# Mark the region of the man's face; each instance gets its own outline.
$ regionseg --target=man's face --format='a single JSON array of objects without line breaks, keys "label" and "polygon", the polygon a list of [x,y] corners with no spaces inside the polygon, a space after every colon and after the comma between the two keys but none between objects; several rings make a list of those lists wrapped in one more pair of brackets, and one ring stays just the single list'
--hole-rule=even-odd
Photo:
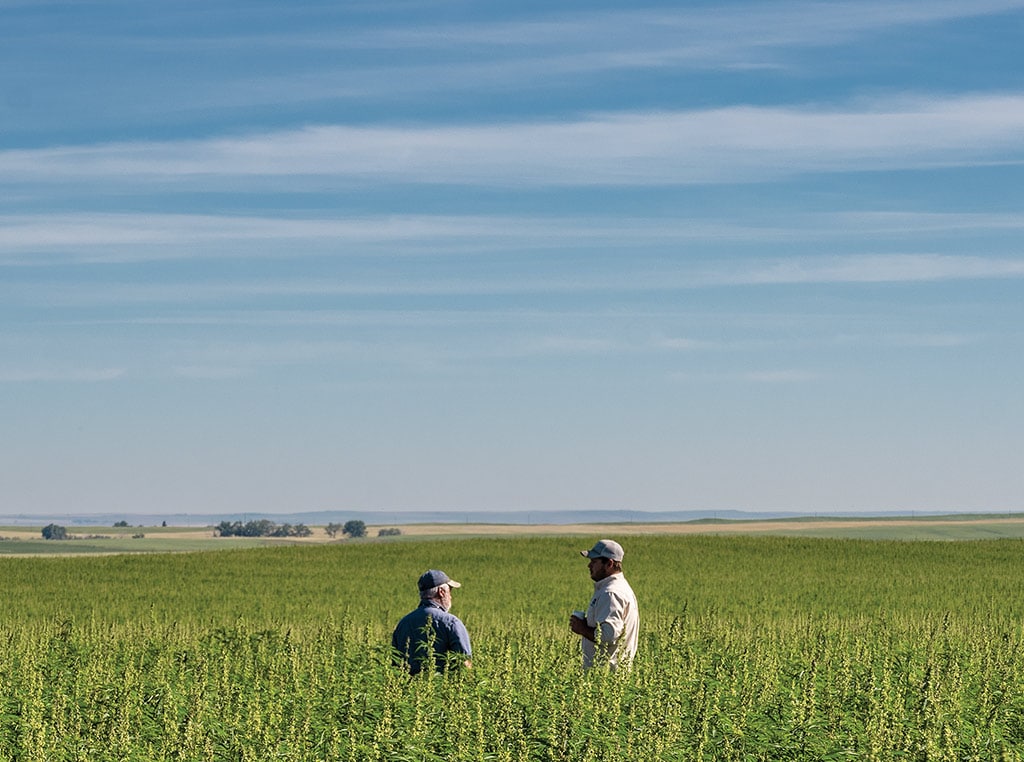
[{"label": "man's face", "polygon": [[452,603],[451,592],[451,588],[446,584],[441,586],[440,586],[438,595],[439,597],[439,602],[445,611],[449,611]]},{"label": "man's face", "polygon": [[602,558],[590,558],[588,566],[591,579],[596,582],[604,579],[610,575],[611,571],[611,563],[608,559]]}]

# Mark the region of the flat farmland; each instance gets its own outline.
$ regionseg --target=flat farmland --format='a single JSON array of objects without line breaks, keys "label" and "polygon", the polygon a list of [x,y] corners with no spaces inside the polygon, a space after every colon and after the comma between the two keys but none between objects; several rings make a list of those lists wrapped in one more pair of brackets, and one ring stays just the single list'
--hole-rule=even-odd
[{"label": "flat farmland", "polygon": [[[490,524],[468,523],[399,525],[404,536],[411,537],[590,535],[611,536],[624,534],[635,535],[681,535],[702,534],[765,535],[834,538],[949,540],[968,539],[1024,538],[1024,516],[1013,515],[991,516],[958,515],[884,518],[836,518],[814,517],[770,520],[709,520],[671,523],[565,524]],[[375,534],[376,528],[371,528],[370,535]]]},{"label": "flat farmland", "polygon": [[[399,542],[420,539],[491,537],[662,535],[750,535],[893,540],[959,540],[1024,538],[1024,515],[987,515],[963,514],[952,516],[911,516],[883,518],[806,517],[771,520],[710,520],[670,523],[515,524],[461,523],[442,523],[367,525],[367,538],[357,540],[329,536],[323,526],[311,526],[312,534],[304,538],[267,538],[217,537],[212,526],[172,527],[132,527],[68,526],[69,540],[51,541],[42,539],[41,528],[21,525],[0,526],[0,555],[86,555],[110,553],[143,553],[180,552],[303,544],[366,542]],[[395,537],[377,537],[378,530],[398,528],[402,534]]]},{"label": "flat farmland", "polygon": [[[314,542],[197,552],[0,558],[5,594],[0,630],[6,653],[0,668],[0,758],[19,760],[538,760],[617,760],[1022,759],[1024,728],[1024,541],[1010,537],[953,542],[821,538],[713,531],[632,533],[602,524],[585,533],[444,537],[409,533],[393,540]],[[568,612],[585,605],[593,589],[578,551],[600,535],[614,535],[626,548],[626,573],[642,605],[640,651],[632,671],[616,674],[579,668],[579,642],[567,629]],[[391,665],[388,642],[395,621],[416,604],[415,579],[433,566],[462,581],[453,610],[465,621],[473,640],[473,670],[412,680]]]}]

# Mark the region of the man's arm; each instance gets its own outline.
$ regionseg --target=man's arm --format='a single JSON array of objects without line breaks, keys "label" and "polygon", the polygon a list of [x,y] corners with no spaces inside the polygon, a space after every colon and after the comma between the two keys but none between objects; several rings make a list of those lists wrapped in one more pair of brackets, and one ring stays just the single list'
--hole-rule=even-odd
[{"label": "man's arm", "polygon": [[614,644],[621,635],[624,627],[624,601],[612,594],[599,597],[595,602],[593,613],[595,627],[591,627],[586,621],[574,616],[570,617],[570,627],[573,632],[608,649],[613,648]]},{"label": "man's arm", "polygon": [[588,625],[586,621],[572,614],[569,621],[570,629],[576,634],[590,641],[595,642],[595,635],[596,629]]},{"label": "man's arm", "polygon": [[464,654],[466,658],[462,662],[462,666],[466,668],[472,668],[472,662],[471,657],[472,651],[468,631],[459,619],[455,618],[453,624],[449,648],[450,652]]},{"label": "man's arm", "polygon": [[408,639],[401,631],[401,627],[396,627],[391,640],[391,656],[392,664],[397,667],[408,667],[408,650],[409,646]]}]

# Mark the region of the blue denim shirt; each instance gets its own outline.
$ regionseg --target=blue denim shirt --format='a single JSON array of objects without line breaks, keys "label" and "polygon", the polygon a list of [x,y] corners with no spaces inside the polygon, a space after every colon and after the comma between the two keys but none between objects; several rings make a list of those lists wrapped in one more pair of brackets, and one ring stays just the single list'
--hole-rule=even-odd
[{"label": "blue denim shirt", "polygon": [[422,600],[419,607],[401,619],[395,629],[392,638],[394,660],[397,665],[407,666],[411,675],[416,675],[421,671],[424,663],[430,656],[428,649],[432,639],[435,668],[438,672],[444,671],[450,653],[463,654],[464,658],[459,660],[459,664],[472,655],[468,632],[459,618],[443,609],[436,601]]}]

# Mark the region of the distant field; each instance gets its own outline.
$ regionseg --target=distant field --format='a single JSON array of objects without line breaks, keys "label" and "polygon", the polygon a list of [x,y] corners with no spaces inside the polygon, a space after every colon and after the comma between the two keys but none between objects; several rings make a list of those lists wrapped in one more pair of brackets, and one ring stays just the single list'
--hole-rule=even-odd
[{"label": "distant field", "polygon": [[574,524],[568,525],[535,524],[525,525],[445,524],[402,525],[402,533],[408,537],[512,536],[611,535],[615,534],[644,535],[724,534],[741,535],[772,535],[802,537],[914,540],[965,540],[1011,538],[1024,538],[1024,516],[958,515],[937,517],[861,518],[800,518],[759,521],[714,520],[674,523]]},{"label": "distant field", "polygon": [[[399,537],[377,538],[377,532],[385,526],[368,526],[368,537],[357,542],[397,542],[429,538],[435,539],[481,537],[660,535],[766,535],[847,539],[958,541],[964,540],[1024,538],[1024,515],[963,514],[950,516],[920,516],[873,518],[810,517],[773,520],[711,520],[675,523],[565,524],[416,524],[398,525],[402,533]],[[216,538],[212,527],[124,527],[70,526],[66,528],[73,539],[56,541],[41,539],[41,527],[0,526],[0,555],[79,555],[117,553],[160,553],[354,541],[329,537],[322,527],[311,527],[313,535],[307,538]]]}]

